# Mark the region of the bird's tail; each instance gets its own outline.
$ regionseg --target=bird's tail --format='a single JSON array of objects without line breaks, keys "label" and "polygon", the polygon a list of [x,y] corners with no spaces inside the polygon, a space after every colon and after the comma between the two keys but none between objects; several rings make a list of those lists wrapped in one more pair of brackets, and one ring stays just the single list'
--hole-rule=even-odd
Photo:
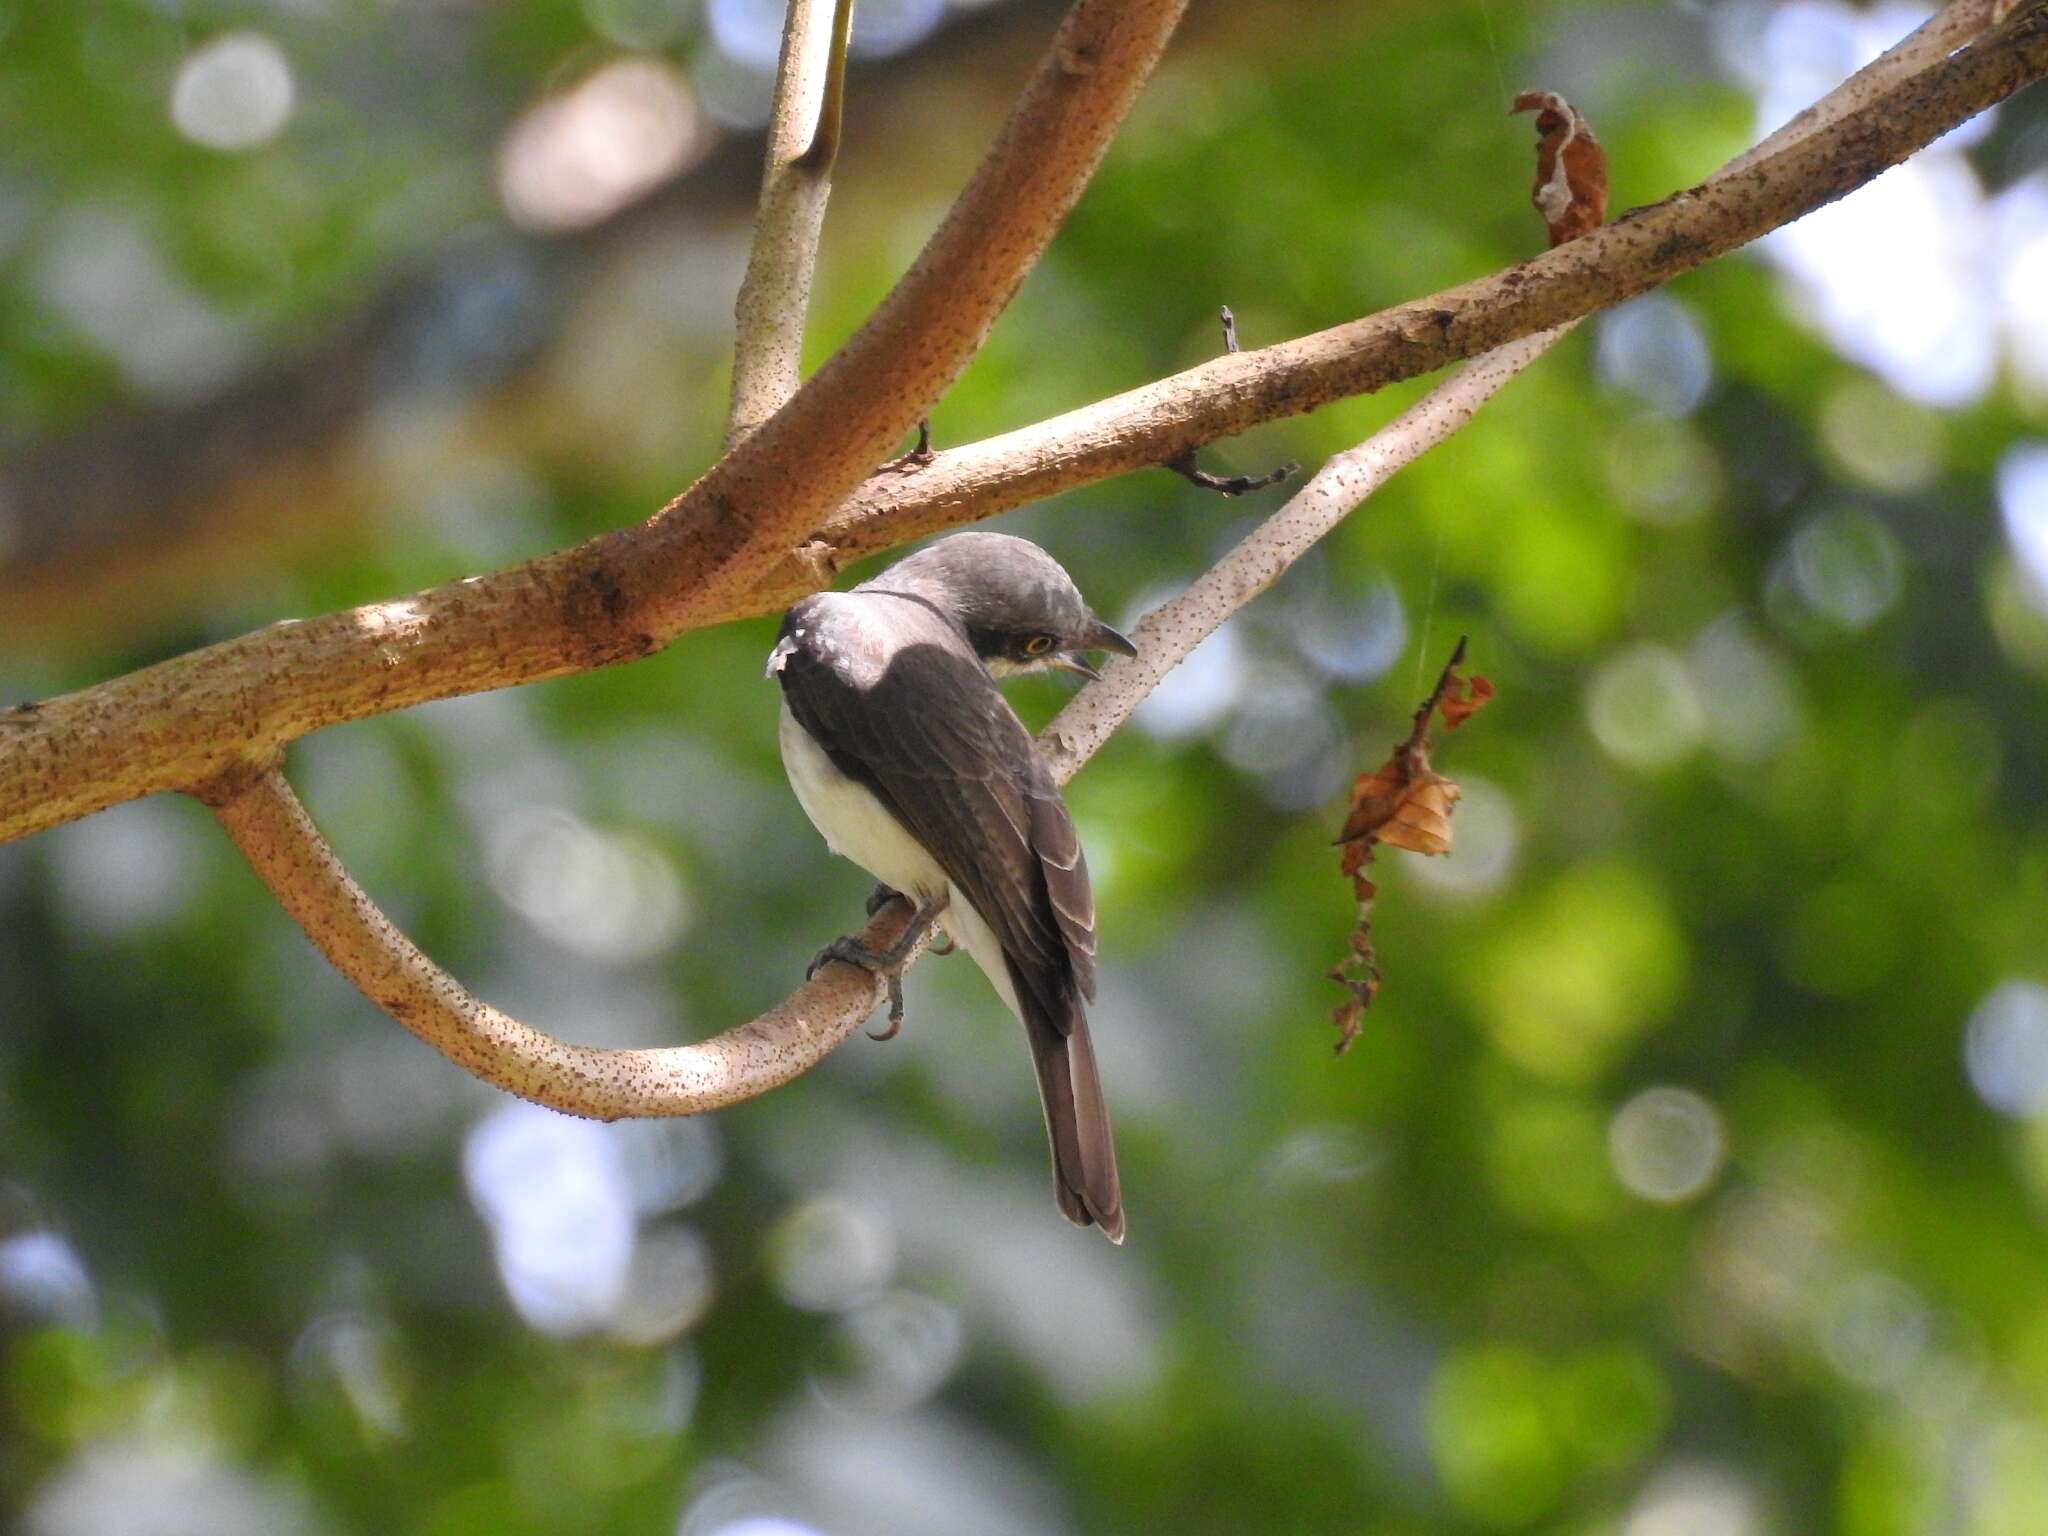
[{"label": "bird's tail", "polygon": [[1056,1202],[1064,1216],[1078,1225],[1098,1224],[1110,1241],[1121,1244],[1125,1234],[1125,1221],[1110,1123],[1097,1070],[1087,1019],[1080,998],[1072,999],[1065,1029],[1038,1014],[1039,1010],[1028,1003],[1024,1009],[1052,1150]]}]

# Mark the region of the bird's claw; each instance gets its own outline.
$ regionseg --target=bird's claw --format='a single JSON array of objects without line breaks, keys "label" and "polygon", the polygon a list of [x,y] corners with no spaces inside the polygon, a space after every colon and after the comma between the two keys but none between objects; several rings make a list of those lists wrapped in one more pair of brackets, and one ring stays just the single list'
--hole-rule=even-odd
[{"label": "bird's claw", "polygon": [[900,893],[885,884],[877,884],[866,900],[865,912],[871,918],[892,901],[901,900],[908,901]]},{"label": "bird's claw", "polygon": [[896,1037],[901,1029],[904,1017],[904,1000],[900,972],[888,974],[884,978],[887,984],[889,1004],[887,1029],[879,1033],[869,1032],[867,1037],[876,1041],[887,1041]]},{"label": "bird's claw", "polygon": [[853,936],[843,936],[824,947],[812,959],[806,969],[806,981],[813,979],[824,966],[835,961],[847,964],[877,975],[889,974],[890,957],[872,949]]}]

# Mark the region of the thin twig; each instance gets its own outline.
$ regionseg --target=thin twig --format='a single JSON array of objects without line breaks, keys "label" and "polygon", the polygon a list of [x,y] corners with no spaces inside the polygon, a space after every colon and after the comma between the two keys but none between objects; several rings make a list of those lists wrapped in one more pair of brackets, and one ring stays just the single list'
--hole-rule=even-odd
[{"label": "thin twig", "polygon": [[836,0],[824,93],[817,116],[814,136],[797,163],[814,175],[828,174],[835,164],[841,141],[846,76],[853,0]]},{"label": "thin twig", "polygon": [[831,187],[830,174],[839,139],[843,92],[845,32],[852,0],[837,0],[829,29],[821,24],[829,0],[788,0],[771,110],[761,190],[747,267],[736,302],[733,377],[726,441],[734,445],[769,419],[796,392],[820,234]]},{"label": "thin twig", "polygon": [[[1235,497],[1279,483],[1297,473],[1300,467],[1298,461],[1287,461],[1262,475],[1220,477],[1202,470],[1198,463],[1198,449],[1193,447],[1165,462],[1164,467],[1198,487],[1229,497]],[[1229,305],[1220,306],[1219,314],[1226,356],[1240,351],[1234,314]]]}]

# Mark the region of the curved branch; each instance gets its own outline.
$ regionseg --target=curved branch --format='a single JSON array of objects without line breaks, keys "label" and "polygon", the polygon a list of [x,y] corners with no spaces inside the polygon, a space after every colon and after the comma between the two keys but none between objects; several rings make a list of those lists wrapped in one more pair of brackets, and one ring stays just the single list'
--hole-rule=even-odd
[{"label": "curved branch", "polygon": [[[2048,0],[2028,0],[2000,27],[1743,170],[1637,213],[1500,274],[1297,341],[1230,356],[1033,427],[942,455],[926,470],[874,476],[829,523],[830,506],[683,601],[668,617],[680,627],[769,611],[824,583],[836,558],[861,554],[1135,468],[1159,464],[1191,447],[1441,366],[1631,297],[1851,190],[1955,125],[2048,72]],[[507,571],[312,620],[283,623],[48,702],[15,724],[0,714],[0,842],[151,792],[195,788],[238,767],[271,765],[287,742],[318,728],[435,699],[558,676],[648,653],[666,638],[623,621],[634,611],[617,570],[674,523],[624,530]],[[786,411],[727,457],[730,464],[779,431]],[[790,556],[787,549],[822,527],[831,545]],[[829,364],[790,404],[793,411],[835,365]],[[810,488],[796,470],[787,493]],[[874,451],[883,453],[913,414]]]},{"label": "curved branch", "polygon": [[[270,769],[221,786],[208,805],[280,904],[329,961],[381,1008],[428,1045],[483,1080],[520,1097],[572,1114],[601,1119],[699,1113],[758,1095],[810,1069],[869,1015],[880,1000],[881,982],[852,966],[830,965],[770,1012],[700,1044],[650,1049],[613,1049],[568,1044],[532,1028],[474,998],[391,924],[339,863],[280,772]],[[867,927],[862,941],[882,948],[898,939],[909,917],[900,904],[890,904]]]},{"label": "curved branch", "polygon": [[748,263],[736,302],[732,396],[726,436],[728,448],[765,423],[797,390],[818,245],[838,146],[851,0],[789,0],[767,139],[761,191]]}]

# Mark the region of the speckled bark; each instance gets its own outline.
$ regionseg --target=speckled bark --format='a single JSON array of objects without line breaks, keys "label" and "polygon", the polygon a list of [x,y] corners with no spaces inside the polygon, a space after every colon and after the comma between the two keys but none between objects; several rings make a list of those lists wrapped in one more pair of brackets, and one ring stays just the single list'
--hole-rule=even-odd
[{"label": "speckled bark", "polygon": [[[778,1007],[707,1042],[666,1048],[612,1049],[568,1044],[521,1023],[475,998],[395,929],[336,860],[280,772],[242,775],[209,799],[215,815],[286,911],[327,958],[383,1010],[451,1061],[509,1093],[569,1113],[600,1119],[699,1113],[762,1093],[806,1071],[856,1028],[880,1002],[880,982],[848,966],[828,966]],[[892,904],[861,935],[870,946],[885,947],[899,938],[908,914]]]}]

